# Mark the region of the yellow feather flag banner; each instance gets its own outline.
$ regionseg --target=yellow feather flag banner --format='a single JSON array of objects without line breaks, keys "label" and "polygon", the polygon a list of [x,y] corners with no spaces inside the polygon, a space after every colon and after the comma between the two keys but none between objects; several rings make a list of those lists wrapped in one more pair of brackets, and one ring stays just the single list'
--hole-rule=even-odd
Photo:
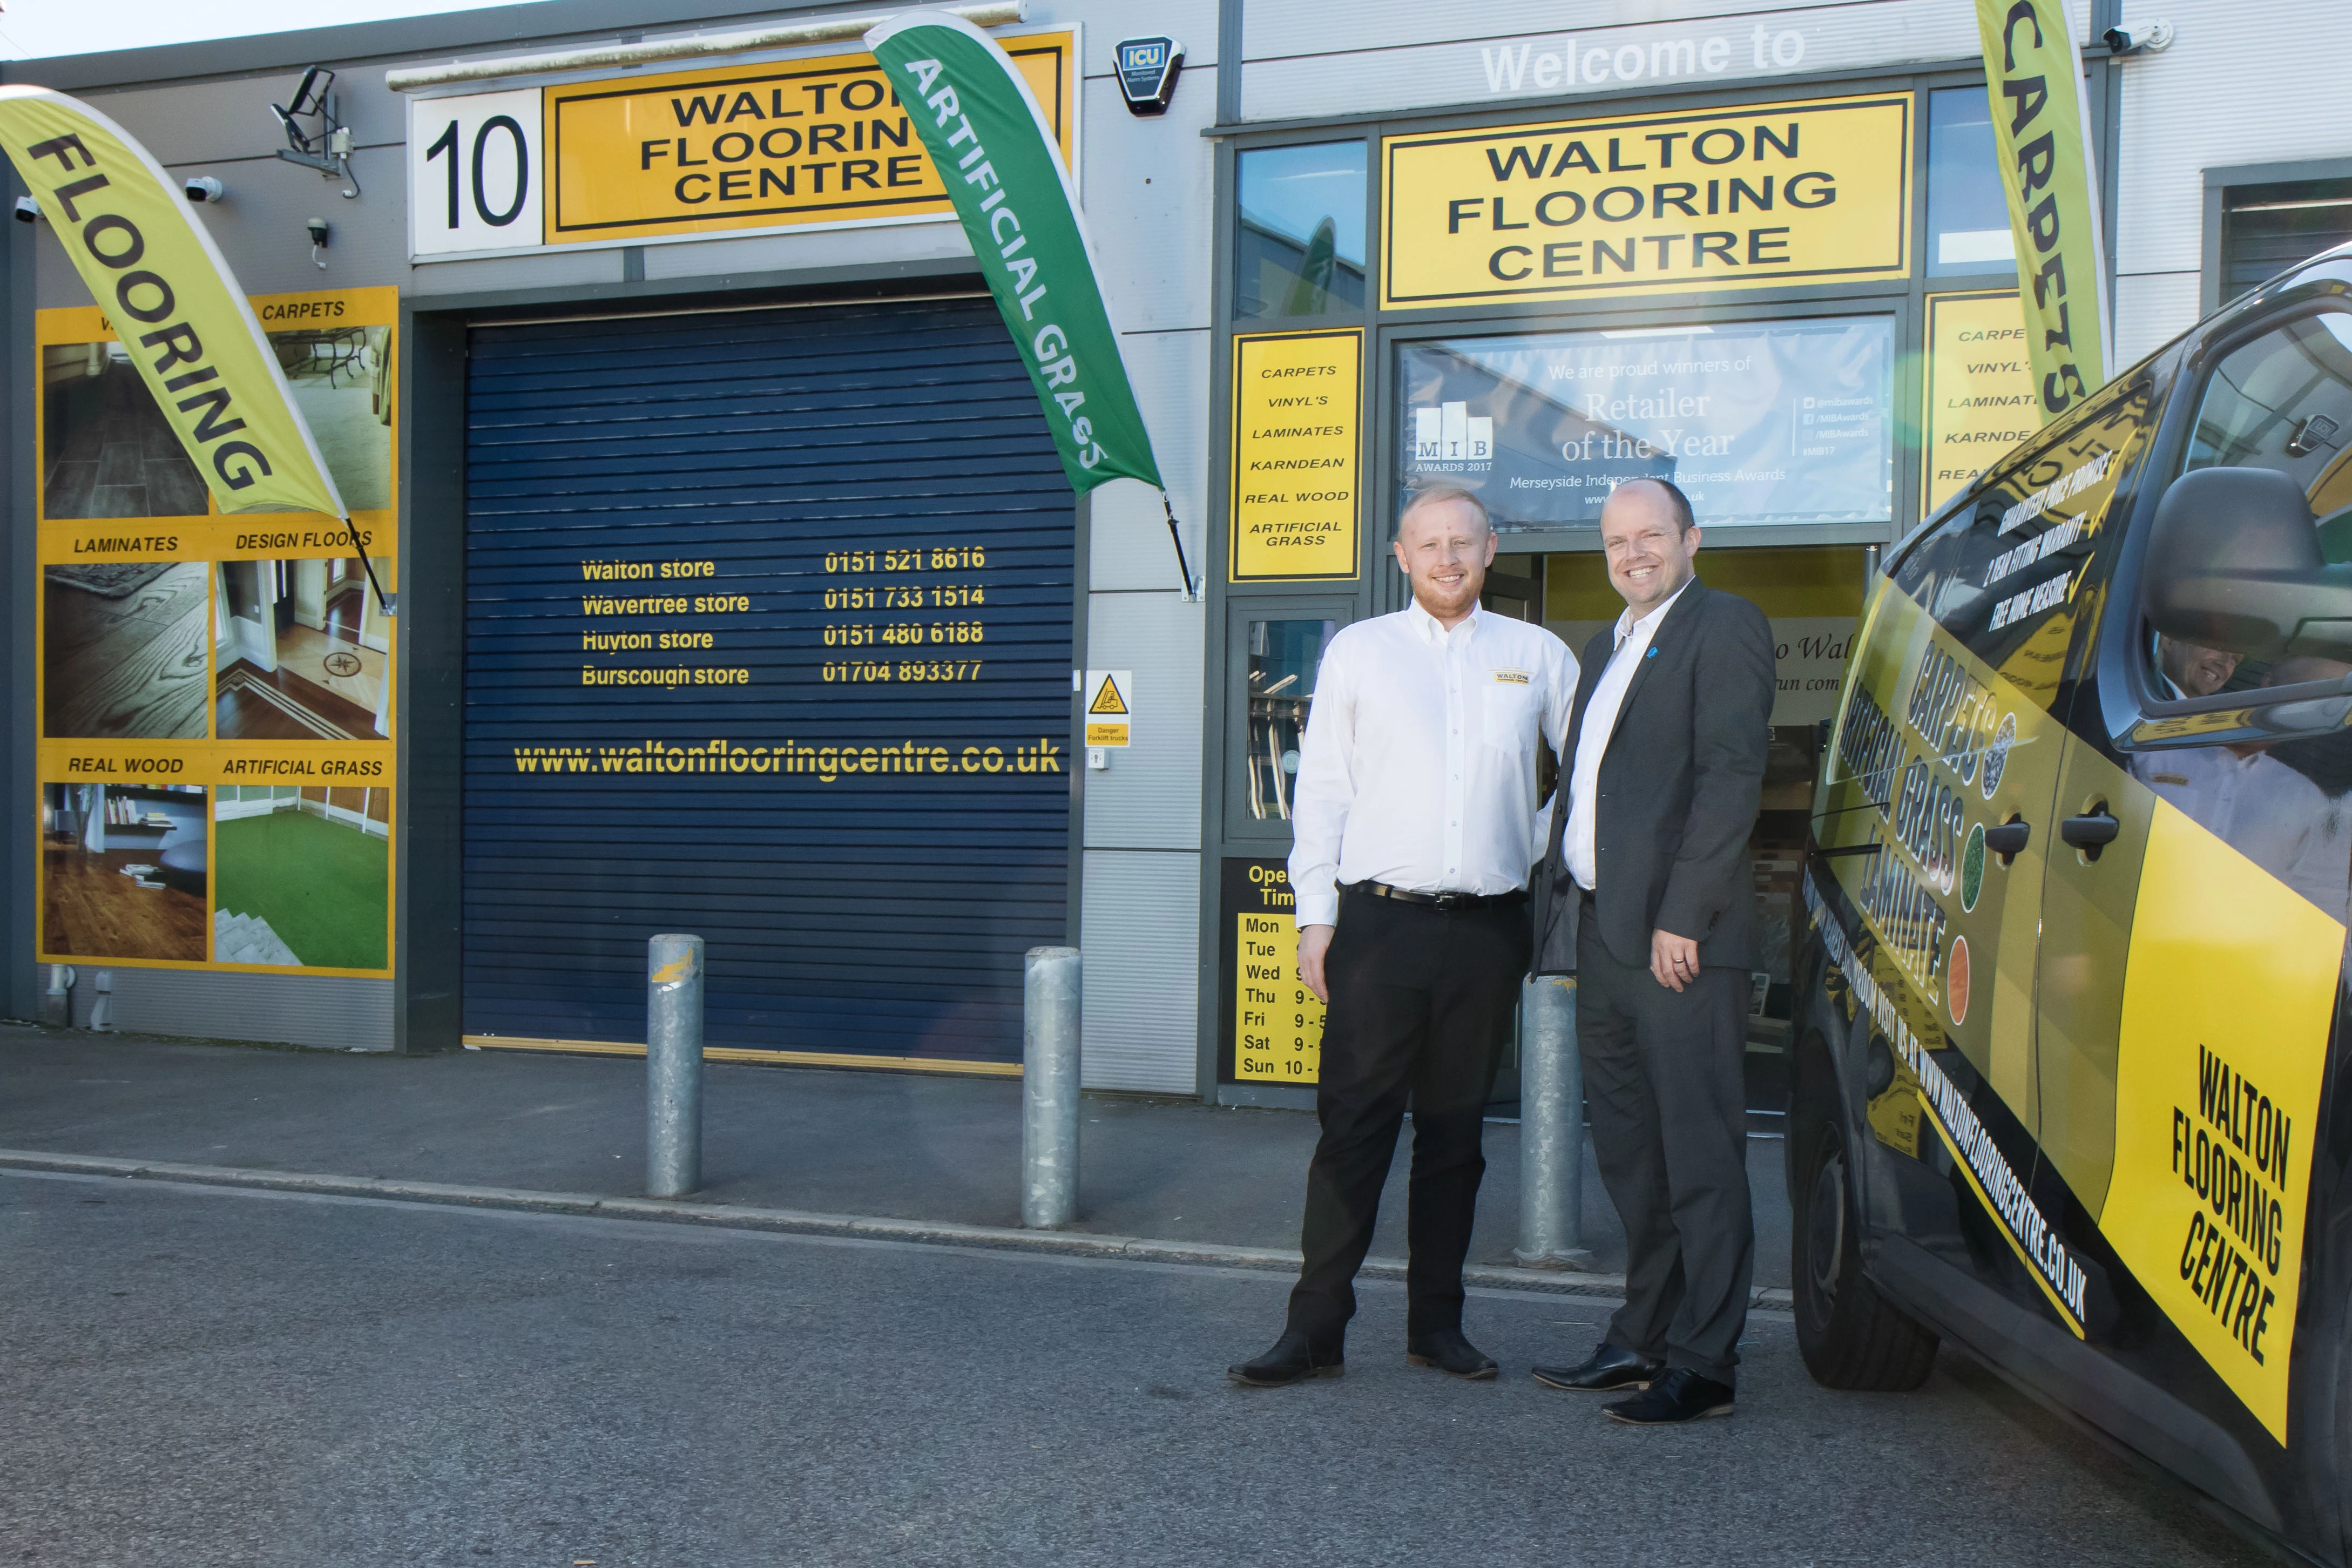
[{"label": "yellow feather flag banner", "polygon": [[2027,346],[2043,425],[2096,392],[2108,379],[2106,282],[2083,68],[2063,0],[1975,0],[1993,123],[2027,320]]},{"label": "yellow feather flag banner", "polygon": [[141,145],[111,120],[74,99],[37,87],[0,86],[0,142],[225,513],[282,510],[348,515],[257,319],[209,235],[194,217],[178,186]]}]

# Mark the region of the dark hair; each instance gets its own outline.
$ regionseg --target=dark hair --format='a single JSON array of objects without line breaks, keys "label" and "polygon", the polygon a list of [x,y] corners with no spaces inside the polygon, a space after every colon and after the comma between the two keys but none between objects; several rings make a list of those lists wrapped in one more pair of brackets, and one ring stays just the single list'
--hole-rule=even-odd
[{"label": "dark hair", "polygon": [[1477,494],[1468,489],[1448,485],[1436,485],[1412,490],[1399,516],[1398,531],[1401,535],[1404,519],[1420,507],[1454,501],[1466,502],[1475,512],[1483,528],[1491,533],[1493,526],[1486,506]]},{"label": "dark hair", "polygon": [[1626,485],[1646,483],[1658,487],[1667,498],[1672,510],[1678,521],[1679,531],[1686,532],[1696,526],[1694,510],[1685,493],[1670,479],[1662,476],[1642,476],[1633,479],[1623,481]]}]

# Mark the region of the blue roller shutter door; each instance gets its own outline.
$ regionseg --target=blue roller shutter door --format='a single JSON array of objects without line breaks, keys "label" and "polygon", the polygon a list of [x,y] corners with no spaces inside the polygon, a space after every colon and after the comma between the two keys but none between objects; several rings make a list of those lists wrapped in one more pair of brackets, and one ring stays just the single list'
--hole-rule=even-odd
[{"label": "blue roller shutter door", "polygon": [[468,375],[464,987],[467,1033],[642,1041],[646,936],[682,931],[707,937],[709,1043],[795,1050],[1018,1059],[1021,952],[1066,937],[1068,890],[1074,507],[1028,382],[992,306],[983,299],[604,320],[475,330]]}]

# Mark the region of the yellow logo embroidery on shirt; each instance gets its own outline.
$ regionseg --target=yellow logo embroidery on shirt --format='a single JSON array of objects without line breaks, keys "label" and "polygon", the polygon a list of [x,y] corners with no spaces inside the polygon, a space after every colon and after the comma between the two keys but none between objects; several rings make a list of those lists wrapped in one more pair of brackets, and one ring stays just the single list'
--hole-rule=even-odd
[{"label": "yellow logo embroidery on shirt", "polygon": [[1531,681],[1528,672],[1514,669],[1497,668],[1492,671],[1493,678],[1496,682],[1521,685],[1528,685]]}]

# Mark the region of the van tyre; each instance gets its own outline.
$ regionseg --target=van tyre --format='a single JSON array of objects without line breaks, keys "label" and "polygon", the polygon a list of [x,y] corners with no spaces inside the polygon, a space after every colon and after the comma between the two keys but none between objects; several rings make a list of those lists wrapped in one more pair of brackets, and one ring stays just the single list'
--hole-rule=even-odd
[{"label": "van tyre", "polygon": [[1808,1370],[1817,1383],[1833,1389],[1891,1392],[1916,1389],[1925,1382],[1934,1366],[1939,1338],[1885,1300],[1864,1276],[1859,1249],[1859,1232],[1842,1131],[1832,1118],[1807,1114],[1801,1100],[1800,1148],[1804,1149],[1791,1231],[1792,1295],[1799,1348]]}]

